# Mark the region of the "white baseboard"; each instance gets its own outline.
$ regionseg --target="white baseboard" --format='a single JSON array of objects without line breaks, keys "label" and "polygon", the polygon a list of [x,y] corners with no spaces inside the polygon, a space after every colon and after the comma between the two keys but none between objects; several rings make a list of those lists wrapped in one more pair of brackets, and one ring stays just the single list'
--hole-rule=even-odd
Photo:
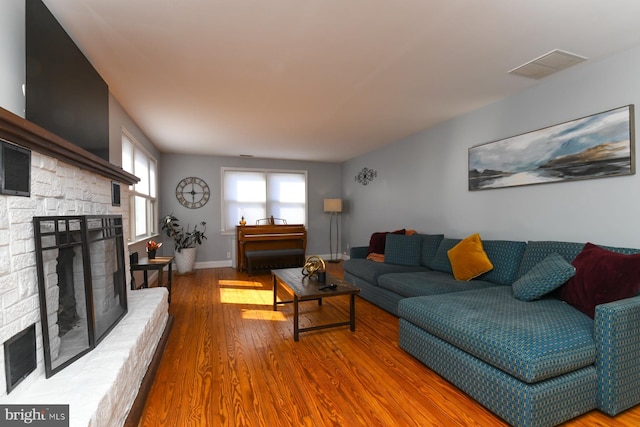
[{"label": "white baseboard", "polygon": [[[196,262],[194,268],[195,269],[220,268],[225,267],[232,267],[232,260],[221,260],[219,261],[214,261]],[[321,254],[317,256],[320,256],[323,260],[327,261],[331,259],[331,256],[328,254]],[[348,255],[342,254],[338,254],[337,259],[342,260],[346,260],[350,258]],[[174,271],[177,271],[174,263],[173,267]],[[311,256],[309,253],[307,256]]]},{"label": "white baseboard", "polygon": [[223,260],[221,261],[215,261],[197,262],[194,267],[196,269],[217,268],[226,267],[232,267],[232,260]]}]

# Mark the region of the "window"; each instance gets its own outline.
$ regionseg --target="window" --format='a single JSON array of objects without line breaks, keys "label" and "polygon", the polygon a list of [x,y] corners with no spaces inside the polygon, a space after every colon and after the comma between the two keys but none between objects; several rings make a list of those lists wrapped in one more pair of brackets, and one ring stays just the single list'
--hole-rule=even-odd
[{"label": "window", "polygon": [[241,169],[222,168],[222,232],[232,232],[239,223],[240,219],[244,217],[248,224],[255,224],[257,220],[270,217],[285,219],[288,224],[307,224],[307,171],[292,171]]},{"label": "window", "polygon": [[157,161],[129,134],[123,128],[122,139],[122,166],[124,170],[137,176],[140,180],[137,184],[130,186],[130,232],[129,241],[143,240],[157,233],[157,182],[156,173]]}]

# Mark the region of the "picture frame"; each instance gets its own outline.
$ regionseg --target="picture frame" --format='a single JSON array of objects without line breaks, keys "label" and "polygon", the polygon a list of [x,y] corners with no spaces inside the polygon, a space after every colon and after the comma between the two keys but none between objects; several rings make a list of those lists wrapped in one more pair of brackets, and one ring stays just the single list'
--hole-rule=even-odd
[{"label": "picture frame", "polygon": [[556,182],[560,182],[629,175],[635,174],[635,159],[634,104],[621,107],[507,138],[479,145],[469,148],[468,163],[468,190],[473,191]]}]

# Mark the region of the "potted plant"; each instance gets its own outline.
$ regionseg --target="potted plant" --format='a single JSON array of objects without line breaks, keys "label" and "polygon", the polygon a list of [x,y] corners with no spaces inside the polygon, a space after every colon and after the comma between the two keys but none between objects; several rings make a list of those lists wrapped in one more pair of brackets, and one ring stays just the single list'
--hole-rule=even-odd
[{"label": "potted plant", "polygon": [[196,255],[196,245],[202,244],[202,240],[206,239],[205,233],[206,229],[206,224],[204,221],[199,224],[203,229],[198,229],[198,224],[192,228],[180,226],[179,221],[172,213],[162,218],[160,222],[162,231],[166,232],[166,235],[174,240],[174,254],[178,273],[184,274],[192,271],[195,263]]},{"label": "potted plant", "polygon": [[158,243],[153,240],[151,240],[146,243],[146,251],[149,259],[155,259],[157,250],[162,246],[162,243]]}]

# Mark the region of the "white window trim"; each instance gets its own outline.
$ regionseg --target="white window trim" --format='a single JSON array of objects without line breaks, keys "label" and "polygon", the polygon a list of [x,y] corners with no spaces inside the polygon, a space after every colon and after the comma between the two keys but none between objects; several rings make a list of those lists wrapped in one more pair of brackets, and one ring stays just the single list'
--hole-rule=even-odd
[{"label": "white window trim", "polygon": [[[159,203],[158,180],[158,160],[123,126],[120,133],[126,136],[133,145],[132,161],[135,166],[135,151],[137,150],[143,154],[151,162],[155,164],[155,188],[156,196],[154,197],[141,193],[135,192],[135,184],[129,185],[129,229],[128,244],[133,244],[150,239],[159,235],[158,224],[158,209]],[[155,210],[149,213],[147,220],[147,224],[150,229],[145,231],[145,235],[136,236],[135,223],[135,196],[140,196],[152,202],[155,206]],[[122,155],[122,146],[121,148],[121,157]]]},{"label": "white window trim", "polygon": [[220,183],[221,187],[221,235],[235,235],[235,230],[225,230],[225,182],[224,180],[226,171],[255,172],[266,173],[287,173],[304,175],[305,179],[305,210],[304,214],[305,220],[305,227],[308,227],[309,222],[308,217],[308,193],[309,195],[308,186],[308,171],[304,170],[279,169],[257,168],[228,167],[221,167]]}]

